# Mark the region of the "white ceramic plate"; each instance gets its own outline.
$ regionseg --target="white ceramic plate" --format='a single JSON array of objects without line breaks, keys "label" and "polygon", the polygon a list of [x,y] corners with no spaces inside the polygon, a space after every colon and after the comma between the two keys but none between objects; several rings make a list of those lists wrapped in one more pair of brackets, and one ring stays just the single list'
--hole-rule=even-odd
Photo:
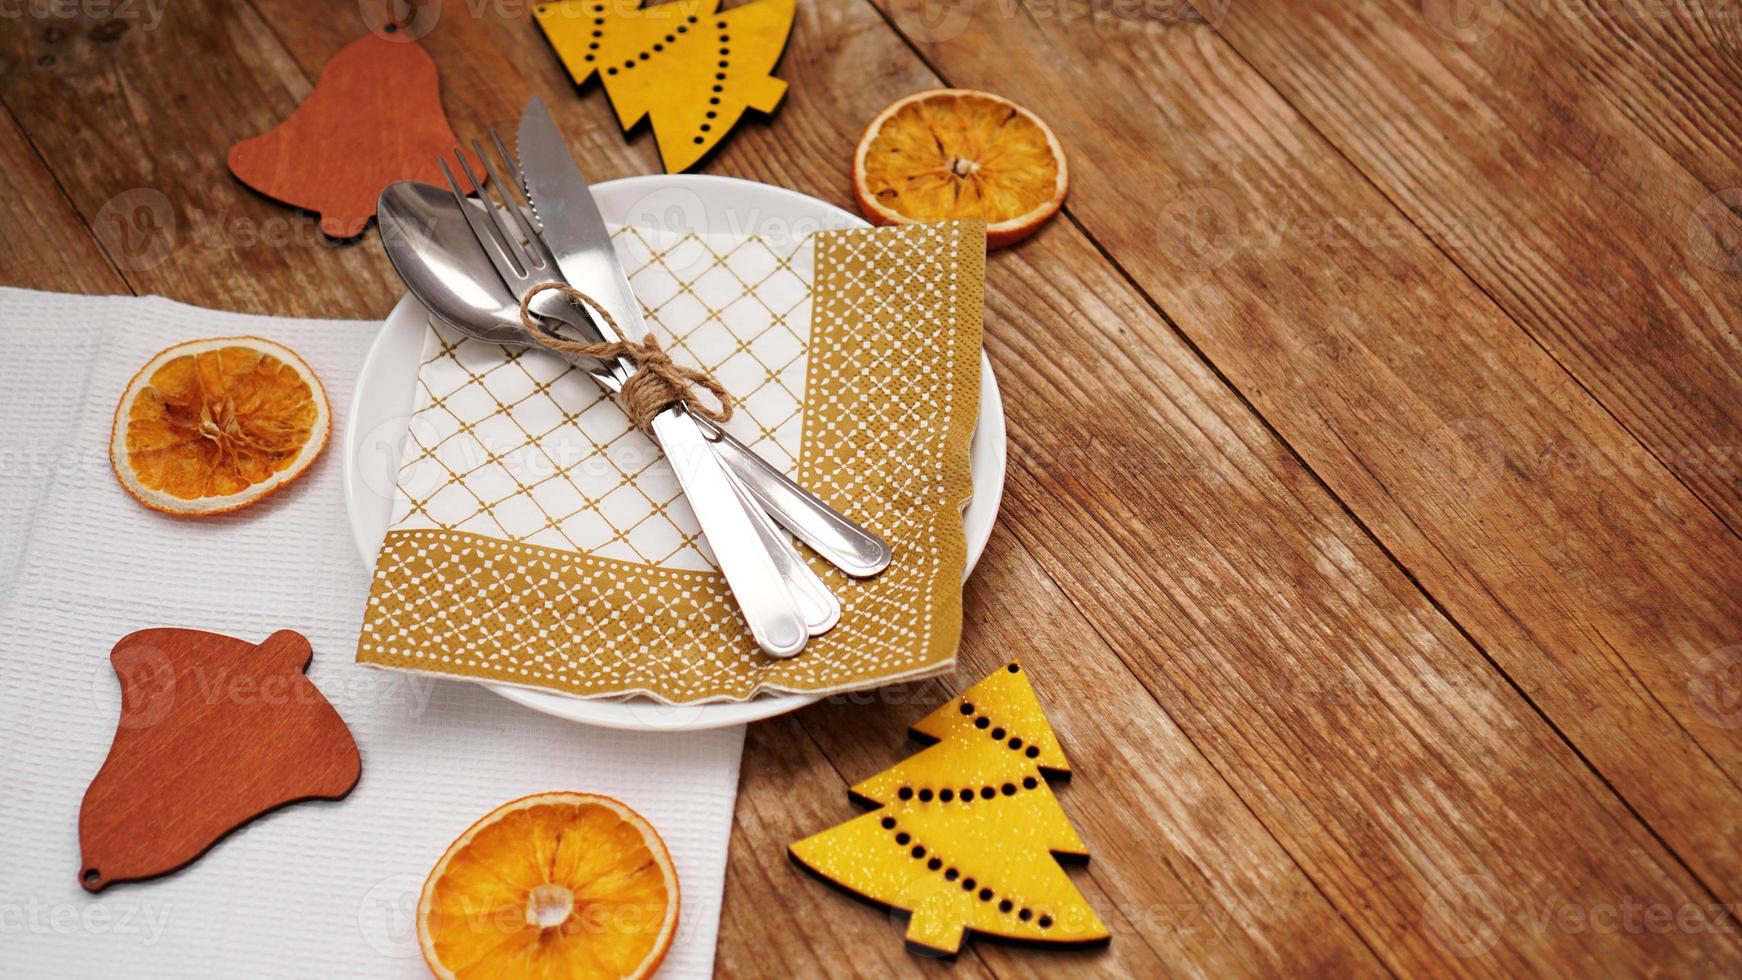
[{"label": "white ceramic plate", "polygon": [[[391,520],[396,471],[407,427],[426,330],[426,310],[408,294],[393,309],[365,359],[345,426],[343,480],[351,528],[364,564],[372,567]],[[827,203],[781,188],[732,178],[702,175],[658,175],[601,182],[592,191],[607,222],[674,229],[769,235],[802,235],[825,229],[866,227],[861,219]],[[577,698],[549,691],[502,684],[488,685],[502,696],[548,714],[596,726],[644,731],[698,730],[745,723],[786,713],[818,700],[819,695],[779,694],[730,703],[666,705],[642,698],[607,700]],[[989,362],[982,353],[980,409],[970,452],[974,494],[964,514],[967,551],[966,576],[977,563],[991,532],[1001,500],[1006,464],[1006,435],[1001,400]]]}]

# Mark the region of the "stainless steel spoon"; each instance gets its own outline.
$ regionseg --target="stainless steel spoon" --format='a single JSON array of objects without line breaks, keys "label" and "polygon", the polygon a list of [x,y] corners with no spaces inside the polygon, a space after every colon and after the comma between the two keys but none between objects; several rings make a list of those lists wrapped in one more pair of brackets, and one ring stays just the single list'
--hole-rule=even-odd
[{"label": "stainless steel spoon", "polygon": [[[408,289],[435,315],[468,337],[509,346],[530,346],[520,326],[518,308],[447,190],[413,182],[397,182],[383,191],[377,208],[384,247]],[[699,416],[723,464],[771,517],[841,571],[856,578],[875,575],[887,567],[891,556],[884,541],[845,518],[733,437]],[[597,378],[610,378],[609,369],[597,362],[585,363],[575,362]]]}]

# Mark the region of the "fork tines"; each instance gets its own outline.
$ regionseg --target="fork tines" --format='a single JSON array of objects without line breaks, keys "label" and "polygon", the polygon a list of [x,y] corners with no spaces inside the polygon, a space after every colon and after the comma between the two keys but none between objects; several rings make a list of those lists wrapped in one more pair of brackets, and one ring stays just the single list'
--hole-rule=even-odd
[{"label": "fork tines", "polygon": [[[517,182],[505,180],[480,142],[475,139],[470,142],[474,152],[502,200],[488,191],[472,167],[462,148],[456,147],[453,154],[467,181],[470,195],[475,195],[492,219],[486,223],[466,201],[469,192],[462,190],[445,158],[437,159],[450,188],[474,232],[488,248],[493,247],[509,260],[520,275],[545,279],[555,278],[556,273],[538,239],[539,232],[528,218],[521,201],[510,188],[518,188]],[[507,173],[519,174],[519,166],[495,130],[488,131],[494,148]]]}]

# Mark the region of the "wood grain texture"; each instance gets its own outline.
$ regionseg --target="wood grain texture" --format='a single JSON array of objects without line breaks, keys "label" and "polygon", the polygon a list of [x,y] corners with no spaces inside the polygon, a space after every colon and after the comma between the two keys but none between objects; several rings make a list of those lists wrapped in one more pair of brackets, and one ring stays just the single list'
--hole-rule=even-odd
[{"label": "wood grain texture", "polygon": [[1586,0],[1580,3],[1551,7],[1486,4],[1475,19],[1442,30],[1447,39],[1486,49],[1478,55],[1484,61],[1522,45],[1533,51],[1547,50],[1587,88],[1597,94],[1716,193],[1742,184],[1742,120],[1730,109],[1736,92],[1742,89],[1742,14],[1732,2],[1682,2],[1611,5]]},{"label": "wood grain texture", "polygon": [[225,167],[224,150],[237,141],[260,133],[287,116],[311,85],[251,7],[202,1],[166,5],[154,30],[141,20],[101,16],[95,7],[75,5],[66,17],[11,17],[0,20],[0,98],[133,289],[219,309],[364,318],[384,316],[400,290],[385,256],[373,241],[334,247],[319,231],[316,220],[256,194],[233,179]]},{"label": "wood grain texture", "polygon": [[128,289],[36,153],[8,113],[0,112],[0,193],[13,204],[12,220],[30,233],[0,235],[0,284],[71,292],[98,294],[127,293]]},{"label": "wood grain texture", "polygon": [[[1202,22],[1096,21],[1088,31],[1056,18],[1008,18],[989,13],[943,43],[921,46],[955,84],[992,85],[1050,119],[1068,145],[1100,145],[1080,160],[1070,211],[1458,625],[1570,742],[1720,898],[1729,898],[1742,880],[1742,854],[1732,827],[1711,814],[1736,811],[1742,732],[1697,695],[1718,678],[1741,621],[1742,549],[1734,535],[1662,466],[1639,465],[1639,444],[1422,234],[1407,222],[1370,241],[1354,233],[1364,218],[1393,215],[1394,207]],[[1048,51],[1054,78],[999,72],[998,51]]]},{"label": "wood grain texture", "polygon": [[[1703,889],[1646,830],[1288,453],[1108,271],[1088,275],[1080,294],[1065,293],[1050,270],[1070,263],[1057,234],[1015,251],[1003,291],[989,299],[988,321],[1060,324],[1050,331],[989,329],[989,347],[1024,400],[1009,402],[1014,457],[1004,511],[1008,526],[1304,871],[1389,968],[1402,973],[1461,968],[1473,973],[1527,969],[1526,964],[1604,959],[1640,968],[1681,959],[1689,970],[1735,961],[1739,951],[1722,937],[1700,944],[1560,934],[1511,919],[1465,946],[1465,889],[1510,908],[1551,906],[1570,894],[1591,902],[1649,891],[1670,905],[1707,902]],[[1072,384],[1051,372],[1059,355],[1094,387]],[[1531,815],[1554,811],[1552,826]]]},{"label": "wood grain texture", "polygon": [[[398,29],[381,35],[370,32],[343,48],[322,70],[307,98],[281,123],[265,133],[231,146],[227,166],[242,182],[271,197],[319,213],[321,231],[335,240],[359,235],[374,216],[380,192],[397,180],[413,180],[442,186],[444,179],[438,161],[446,158],[464,182],[467,172],[453,156],[460,144],[443,113],[436,65],[416,42],[398,41]],[[479,183],[484,181],[484,170],[470,150],[462,161]]]},{"label": "wood grain texture", "polygon": [[[1296,106],[1205,24],[1243,15],[1227,5],[938,4],[916,19],[913,0],[890,0],[886,19],[867,3],[802,3],[780,74],[792,87],[776,120],[746,122],[703,169],[788,186],[850,208],[849,154],[865,121],[897,96],[947,82],[985,87],[1026,103],[1061,133],[1075,171],[1070,213],[989,264],[987,338],[1010,418],[1012,467],[1000,528],[968,592],[967,636],[956,678],[831,702],[751,729],[730,858],[717,969],[725,975],[1213,976],[1558,973],[1736,973],[1742,952],[1711,904],[1734,899],[1737,793],[1721,651],[1736,640],[1734,537],[1687,490],[1722,512],[1715,485],[1682,484],[1636,440],[1668,439],[1602,384],[1656,383],[1647,368],[1576,361],[1501,294],[1470,282],[1479,267],[1418,228],[1376,169]],[[1079,772],[1060,796],[1097,859],[1073,877],[1116,934],[1107,950],[1057,955],[983,942],[952,964],[901,953],[898,924],[797,872],[784,846],[850,815],[844,789],[903,753],[908,723],[1018,649]],[[50,39],[39,20],[0,21],[1,98],[82,223],[120,189],[157,188],[176,210],[222,177],[223,148],[282,117],[371,11],[279,0],[235,8],[204,0],[170,7],[159,32],[143,40],[89,19]],[[1664,167],[1650,141],[1710,186],[1725,173],[1724,26],[1682,30],[1679,12],[1648,25],[1680,69],[1656,70],[1650,54],[1600,87],[1586,62],[1539,80],[1467,52],[1460,73],[1421,59],[1348,58],[1342,69],[1369,85],[1484,94],[1484,71],[1540,101],[1582,77],[1606,102],[1572,90],[1571,115],[1628,146],[1582,156]],[[580,98],[520,5],[420,5],[410,24],[441,69],[445,109],[461,137],[512,125],[528,94],[542,95],[595,179],[658,171],[650,135],[624,140],[604,99]],[[368,233],[359,249],[177,248],[128,280],[196,302],[290,314],[379,315],[399,292]],[[1720,390],[1683,329],[1656,377],[1683,363],[1707,374],[1687,390],[1660,384],[1661,413],[1721,424],[1730,409],[1684,403]],[[1507,202],[1502,217],[1555,216],[1558,244],[1607,232],[1553,187],[1544,202]],[[1445,146],[1422,141],[1407,103],[1371,119],[1401,152],[1473,153],[1449,128]],[[1632,233],[1564,256],[1598,279],[1642,240]],[[1427,161],[1446,181],[1534,189],[1509,175]],[[1437,208],[1458,215],[1491,190],[1451,185]],[[1541,305],[1583,301],[1557,266]],[[1541,34],[1567,54],[1598,49],[1557,24]],[[243,192],[225,206],[279,214],[280,206]],[[1611,27],[1611,60],[1646,34]],[[1683,217],[1637,206],[1664,236]],[[38,108],[76,95],[71,119]],[[28,229],[36,253],[69,247]],[[1682,278],[1726,296],[1698,271]]]},{"label": "wood grain texture", "polygon": [[93,893],[113,884],[158,876],[186,866],[234,829],[268,811],[301,800],[343,798],[362,774],[359,750],[343,720],[305,675],[313,650],[302,634],[281,629],[257,645],[215,633],[179,628],[153,628],[132,633],[117,642],[110,659],[121,684],[121,710],[109,755],[84,794],[79,816],[80,884]]},{"label": "wood grain texture", "polygon": [[[1742,297],[1742,189],[1733,193],[1742,165],[1702,166],[1713,187],[1657,144],[1667,115],[1650,127],[1608,95],[1617,85],[1592,86],[1586,72],[1604,62],[1568,55],[1551,37],[1559,30],[1575,39],[1658,18],[1643,8],[1601,12],[1573,5],[1514,9],[1474,42],[1403,0],[1329,4],[1267,0],[1244,4],[1222,20],[1219,33],[1392,202],[1631,431],[1646,449],[1615,461],[1627,469],[1669,468],[1736,530],[1742,530],[1742,346],[1733,315]],[[1674,74],[1660,73],[1649,83],[1627,74],[1626,92],[1644,94],[1667,87],[1682,104],[1698,108]],[[1706,59],[1686,58],[1689,66],[1722,60],[1723,49],[1707,43]],[[1494,4],[1488,18],[1514,5]]]}]

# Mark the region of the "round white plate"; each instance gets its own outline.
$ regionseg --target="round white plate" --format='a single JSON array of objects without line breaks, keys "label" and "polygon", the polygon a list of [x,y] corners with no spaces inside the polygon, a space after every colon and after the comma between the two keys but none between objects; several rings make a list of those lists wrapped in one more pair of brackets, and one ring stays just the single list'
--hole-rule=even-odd
[{"label": "round white plate", "polygon": [[[365,358],[344,431],[343,483],[352,532],[364,564],[372,567],[391,520],[396,473],[408,425],[427,326],[425,309],[408,294],[394,308]],[[860,218],[819,200],[778,187],[733,178],[704,175],[656,175],[607,181],[591,188],[607,222],[703,232],[795,236],[826,229],[866,227]],[[745,723],[784,714],[820,699],[818,694],[782,694],[762,696],[741,702],[670,706],[639,697],[612,700],[584,699],[544,690],[488,683],[497,694],[542,712],[595,726],[643,731],[698,730]],[[964,513],[967,553],[966,576],[976,564],[991,533],[1002,495],[1006,463],[1006,435],[1001,400],[989,361],[982,352],[979,415],[971,446],[972,498]]]}]

